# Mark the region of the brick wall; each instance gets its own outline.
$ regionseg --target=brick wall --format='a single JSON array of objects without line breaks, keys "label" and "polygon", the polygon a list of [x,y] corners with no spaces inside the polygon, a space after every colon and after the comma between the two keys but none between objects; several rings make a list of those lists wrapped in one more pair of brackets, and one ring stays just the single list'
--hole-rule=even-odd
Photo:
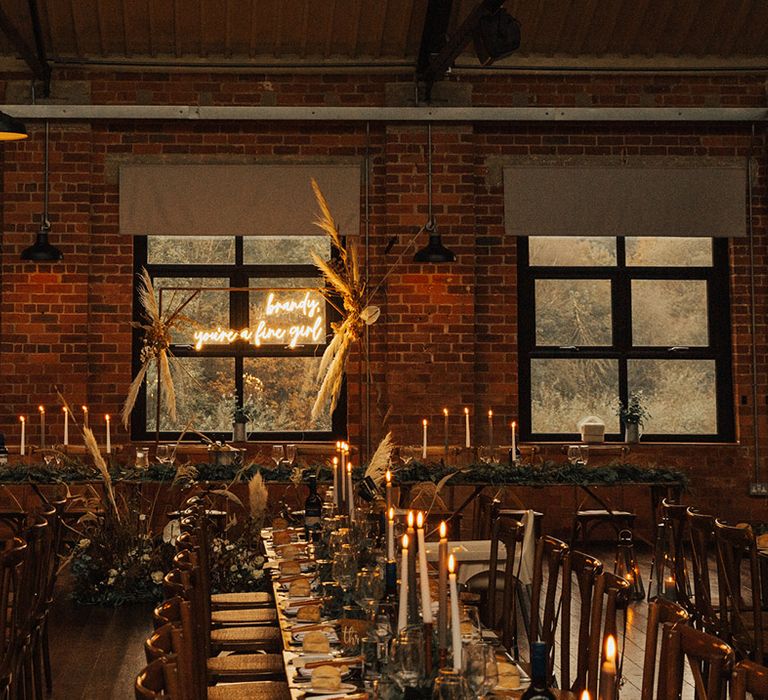
[{"label": "brick wall", "polygon": [[[373,286],[390,273],[374,297],[384,313],[369,336],[370,383],[360,351],[351,358],[348,375],[350,439],[363,446],[368,423],[373,446],[387,428],[401,444],[419,441],[422,417],[430,417],[441,435],[442,407],[450,407],[453,440],[462,439],[462,407],[495,408],[499,427],[517,415],[517,264],[515,240],[504,236],[500,164],[505,158],[524,156],[747,156],[753,138],[749,126],[737,123],[458,123],[433,125],[434,209],[445,244],[457,253],[457,263],[444,269],[413,264],[412,254],[427,238],[411,239],[426,219],[426,126],[410,124],[293,122],[100,121],[51,123],[51,239],[66,254],[63,263],[37,266],[19,262],[19,252],[33,241],[42,208],[42,124],[29,123],[32,139],[2,146],[2,301],[0,305],[0,374],[4,391],[0,427],[14,445],[18,440],[18,415],[44,403],[51,408],[47,424],[60,436],[62,422],[53,387],[57,384],[73,404],[88,403],[94,416],[118,413],[131,377],[132,240],[118,231],[117,163],[134,158],[234,159],[364,157],[368,140],[371,160],[369,264]],[[65,71],[54,74],[54,84],[77,84],[95,104],[336,105],[382,106],[391,102],[392,82],[407,90],[411,76],[359,75],[236,75]],[[761,76],[689,77],[457,75],[456,80],[471,83],[471,101],[475,106],[765,106],[765,82]],[[745,496],[753,465],[753,439],[748,252],[745,238],[731,242],[733,347],[738,444],[719,446],[641,445],[630,457],[640,462],[673,464],[691,473],[695,501],[726,515],[765,519],[765,500]],[[761,155],[753,199],[757,273],[758,410],[763,457],[768,453],[766,350],[766,162]],[[473,435],[486,436],[486,420],[473,414]],[[757,127],[754,150],[762,155],[765,145],[764,127]],[[24,76],[9,76],[0,89],[10,90]],[[116,441],[128,439],[120,428]]]}]

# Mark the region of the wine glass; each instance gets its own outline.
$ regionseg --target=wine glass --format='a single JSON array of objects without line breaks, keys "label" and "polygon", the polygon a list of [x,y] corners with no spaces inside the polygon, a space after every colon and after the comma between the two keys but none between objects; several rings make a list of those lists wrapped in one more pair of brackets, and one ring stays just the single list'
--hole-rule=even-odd
[{"label": "wine glass", "polygon": [[589,445],[579,445],[579,458],[582,465],[586,466],[588,462],[589,458]]},{"label": "wine glass", "polygon": [[581,450],[579,445],[570,445],[567,449],[567,458],[570,463],[575,466],[581,461]]},{"label": "wine glass", "polygon": [[481,633],[481,626],[479,616],[479,611],[477,607],[473,605],[462,605],[461,626],[461,632],[462,640],[471,642],[478,641],[482,638]]},{"label": "wine glass", "polygon": [[490,693],[497,687],[499,682],[498,667],[496,656],[496,651],[491,645],[485,644],[485,672],[483,685],[481,689],[482,694],[486,695]]},{"label": "wine glass", "polygon": [[281,444],[276,444],[272,446],[271,455],[272,459],[275,463],[277,468],[279,468],[284,459],[284,446]]},{"label": "wine glass", "polygon": [[173,455],[172,446],[167,444],[157,445],[156,452],[156,460],[163,464],[172,464],[173,460]]},{"label": "wine glass", "polygon": [[333,561],[332,572],[335,580],[345,589],[351,588],[355,582],[356,570],[356,559],[351,546],[344,543],[336,554]]},{"label": "wine glass", "polygon": [[377,657],[380,663],[385,663],[389,658],[389,648],[393,635],[393,631],[390,616],[387,611],[380,609],[375,615],[374,623],[372,633],[377,641]]},{"label": "wine glass", "polygon": [[453,669],[441,669],[434,683],[432,695],[433,700],[463,700],[469,697],[466,685],[460,673]]},{"label": "wine glass", "polygon": [[354,599],[366,613],[368,618],[372,620],[375,616],[379,600],[383,597],[384,591],[384,580],[380,569],[376,568],[363,568],[356,574],[355,584],[353,592]]},{"label": "wine glass", "polygon": [[418,626],[404,628],[398,635],[393,642],[394,676],[397,685],[403,690],[407,687],[414,687],[419,685],[424,673],[424,641],[422,627]]},{"label": "wine glass", "polygon": [[474,696],[480,697],[480,690],[483,686],[485,681],[486,651],[486,645],[474,642],[468,644],[464,644],[462,650],[462,669],[464,677],[469,688]]},{"label": "wine glass", "polygon": [[297,455],[297,446],[294,444],[286,444],[285,447],[285,458],[288,466],[292,466],[295,464]]}]

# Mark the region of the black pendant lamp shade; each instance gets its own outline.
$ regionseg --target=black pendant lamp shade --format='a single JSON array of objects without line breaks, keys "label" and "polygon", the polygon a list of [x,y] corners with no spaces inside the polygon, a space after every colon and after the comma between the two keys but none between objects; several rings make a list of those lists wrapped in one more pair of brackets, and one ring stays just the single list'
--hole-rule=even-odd
[{"label": "black pendant lamp shade", "polygon": [[423,229],[429,233],[429,240],[428,244],[414,255],[414,261],[422,263],[443,263],[454,262],[456,258],[454,253],[442,244],[441,237],[437,231],[437,227],[434,218],[430,219]]},{"label": "black pendant lamp shade", "polygon": [[21,255],[21,259],[25,261],[44,262],[54,262],[62,260],[63,256],[61,251],[48,242],[48,237],[51,227],[48,215],[48,196],[49,184],[48,179],[49,124],[46,120],[45,130],[44,173],[44,209],[42,217],[42,222],[35,243],[24,250]]},{"label": "black pendant lamp shade", "polygon": [[29,138],[24,124],[20,121],[3,112],[0,111],[0,141],[11,141]]},{"label": "black pendant lamp shade", "polygon": [[429,236],[429,242],[425,247],[415,253],[414,257],[414,261],[420,263],[447,263],[456,261],[455,254],[442,244],[441,237],[437,230],[437,224],[432,212],[432,156],[431,123],[428,124],[428,220],[419,233],[426,231]]}]

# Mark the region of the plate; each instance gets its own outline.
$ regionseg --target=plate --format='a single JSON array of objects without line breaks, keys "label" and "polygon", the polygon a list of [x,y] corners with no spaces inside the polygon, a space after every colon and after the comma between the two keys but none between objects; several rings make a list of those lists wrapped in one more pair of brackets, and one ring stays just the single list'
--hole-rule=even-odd
[{"label": "plate", "polygon": [[355,685],[350,683],[344,683],[340,683],[339,688],[333,691],[316,689],[311,686],[302,689],[307,695],[331,697],[359,692],[359,688]]}]

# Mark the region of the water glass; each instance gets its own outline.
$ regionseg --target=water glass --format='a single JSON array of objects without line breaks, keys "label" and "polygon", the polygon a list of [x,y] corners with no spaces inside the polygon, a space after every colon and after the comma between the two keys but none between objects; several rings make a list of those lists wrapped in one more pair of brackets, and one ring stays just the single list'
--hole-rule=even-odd
[{"label": "water glass", "polygon": [[570,445],[567,449],[567,458],[569,462],[573,465],[577,464],[581,461],[580,446],[578,445]]},{"label": "water glass", "polygon": [[498,683],[498,671],[493,648],[487,644],[475,642],[463,646],[462,665],[463,674],[469,689],[475,697],[482,697],[492,690]]},{"label": "water glass", "polygon": [[285,458],[284,445],[280,444],[278,445],[276,444],[272,446],[271,456],[272,454],[272,459],[275,463],[278,468]]},{"label": "water glass", "polygon": [[419,686],[424,676],[424,667],[425,663],[424,652],[425,641],[422,627],[405,627],[393,641],[393,675],[396,682],[401,689]]},{"label": "water glass", "polygon": [[357,561],[351,546],[344,543],[334,557],[332,568],[333,575],[335,579],[344,589],[349,590],[355,582]]},{"label": "water glass", "polygon": [[462,641],[480,641],[482,638],[481,625],[479,615],[479,611],[477,607],[473,605],[463,605],[461,609],[461,633]]},{"label": "water glass", "polygon": [[466,685],[460,673],[452,669],[441,669],[434,683],[432,696],[433,700],[464,700],[473,697],[469,693]]}]

